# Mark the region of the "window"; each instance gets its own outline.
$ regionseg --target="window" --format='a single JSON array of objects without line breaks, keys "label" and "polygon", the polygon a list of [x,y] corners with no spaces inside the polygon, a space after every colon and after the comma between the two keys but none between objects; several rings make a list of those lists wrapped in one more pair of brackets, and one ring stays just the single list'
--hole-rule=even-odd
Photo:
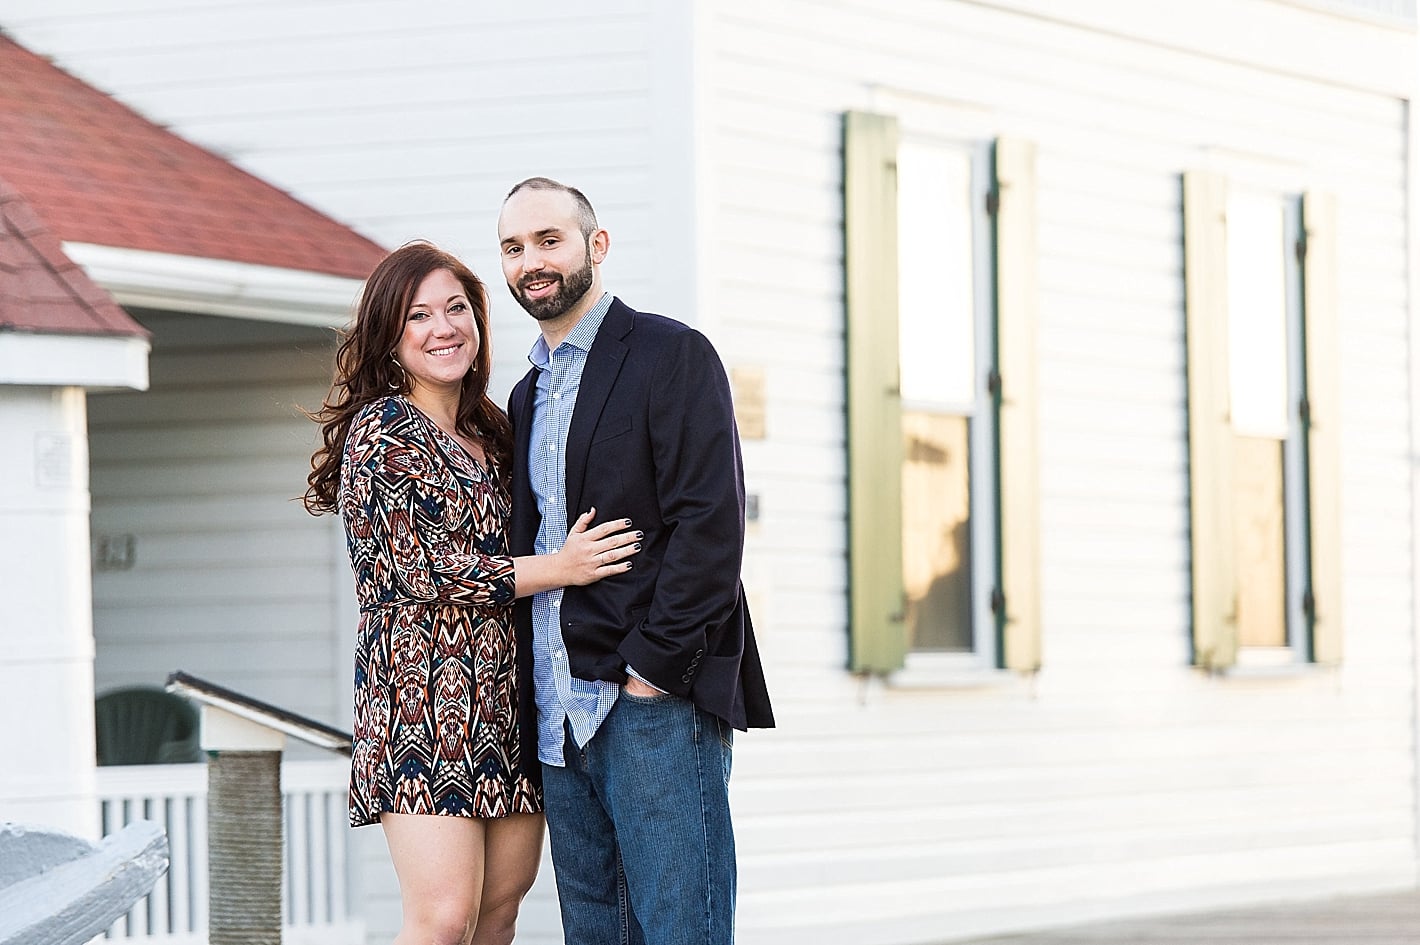
[{"label": "window", "polygon": [[1291,207],[1275,195],[1234,187],[1228,195],[1226,208],[1229,405],[1235,463],[1233,482],[1233,538],[1238,571],[1237,616],[1238,647],[1246,649],[1272,649],[1288,647],[1287,574],[1288,519],[1287,505],[1298,496],[1301,483],[1286,455],[1295,441],[1288,404],[1297,402],[1291,387],[1289,326],[1296,321],[1298,294],[1290,290],[1299,278],[1294,258],[1288,259],[1286,233],[1295,232],[1296,222]]},{"label": "window", "polygon": [[1335,662],[1340,655],[1339,456],[1333,211],[1330,200],[1313,194],[1301,199],[1229,182],[1217,175],[1198,172],[1184,176],[1194,647],[1197,664],[1217,671],[1241,663]]},{"label": "window", "polygon": [[902,438],[902,537],[904,608],[908,649],[917,652],[976,652],[979,620],[974,603],[990,597],[973,591],[973,546],[989,553],[995,535],[972,535],[986,497],[973,497],[972,483],[988,481],[990,467],[971,461],[990,449],[990,402],[983,379],[978,376],[978,338],[990,336],[977,325],[990,310],[990,299],[980,300],[977,289],[990,273],[978,271],[986,254],[975,252],[987,227],[985,188],[979,187],[971,150],[905,139],[898,152],[898,316]]},{"label": "window", "polygon": [[1038,668],[1038,572],[1035,434],[1033,150],[1027,145],[1000,140],[991,148],[966,146],[921,134],[900,136],[896,120],[887,116],[850,112],[845,119],[845,227],[849,440],[850,615],[851,665],[856,671],[890,673],[913,661],[947,659],[1027,670]]}]

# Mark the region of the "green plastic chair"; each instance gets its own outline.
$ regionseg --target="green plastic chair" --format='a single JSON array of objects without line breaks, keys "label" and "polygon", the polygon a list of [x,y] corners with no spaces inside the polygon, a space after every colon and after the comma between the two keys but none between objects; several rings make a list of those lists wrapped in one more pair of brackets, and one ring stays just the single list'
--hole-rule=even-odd
[{"label": "green plastic chair", "polygon": [[95,700],[97,764],[102,765],[176,764],[203,761],[206,757],[199,744],[199,717],[195,708],[184,698],[155,687],[130,687],[107,692]]}]

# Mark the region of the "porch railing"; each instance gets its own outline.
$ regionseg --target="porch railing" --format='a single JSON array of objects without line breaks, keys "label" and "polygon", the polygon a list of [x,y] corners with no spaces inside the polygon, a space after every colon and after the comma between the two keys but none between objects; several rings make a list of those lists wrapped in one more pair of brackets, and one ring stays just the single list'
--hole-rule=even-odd
[{"label": "porch railing", "polygon": [[[169,836],[170,869],[150,893],[106,933],[106,939],[141,939],[152,945],[206,945],[208,924],[207,765],[201,764],[99,767],[96,771],[103,834],[113,833],[134,820],[147,819],[162,825]],[[364,940],[363,922],[351,912],[348,853],[347,800],[349,761],[343,760],[283,761],[281,772],[284,818],[283,941],[289,945],[347,945]]]}]

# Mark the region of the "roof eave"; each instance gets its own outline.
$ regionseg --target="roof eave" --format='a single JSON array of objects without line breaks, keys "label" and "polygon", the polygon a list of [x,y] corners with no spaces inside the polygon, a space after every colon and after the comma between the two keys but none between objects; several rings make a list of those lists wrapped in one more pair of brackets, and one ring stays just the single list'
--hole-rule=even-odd
[{"label": "roof eave", "polygon": [[364,285],[362,280],[323,273],[85,243],[64,242],[64,252],[127,309],[141,308],[323,327],[346,326]]}]

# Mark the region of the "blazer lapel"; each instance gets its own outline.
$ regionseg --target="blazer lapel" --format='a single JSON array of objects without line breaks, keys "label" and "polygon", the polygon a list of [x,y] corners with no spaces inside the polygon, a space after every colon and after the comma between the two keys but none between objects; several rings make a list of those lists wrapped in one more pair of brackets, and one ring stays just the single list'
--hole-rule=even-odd
[{"label": "blazer lapel", "polygon": [[513,506],[511,545],[513,554],[531,554],[535,543],[537,530],[537,509],[531,486],[529,466],[531,428],[536,396],[536,369],[532,369],[525,377],[521,385],[514,392],[514,398],[522,402],[515,404],[510,400],[510,409],[513,415],[514,445],[512,486]]},{"label": "blazer lapel", "polygon": [[579,515],[587,510],[581,507],[581,494],[591,440],[628,350],[622,339],[632,326],[632,310],[618,300],[614,300],[590,350],[583,371],[566,443],[566,483],[568,526],[572,526]]}]

